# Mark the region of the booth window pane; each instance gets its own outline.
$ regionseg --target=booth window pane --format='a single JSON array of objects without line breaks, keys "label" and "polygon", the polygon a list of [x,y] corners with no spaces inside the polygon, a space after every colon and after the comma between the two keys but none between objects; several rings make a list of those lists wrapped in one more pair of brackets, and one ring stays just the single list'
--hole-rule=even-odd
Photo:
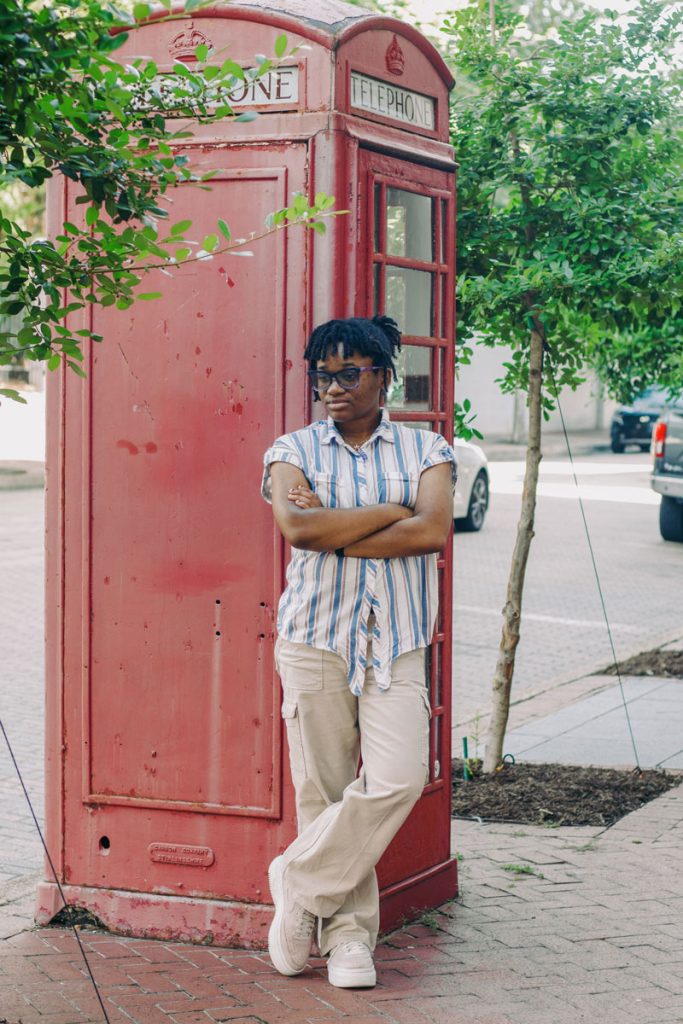
[{"label": "booth window pane", "polygon": [[445,410],[446,394],[446,377],[447,355],[445,348],[441,348],[439,354],[439,410]]},{"label": "booth window pane", "polygon": [[421,337],[432,337],[434,313],[433,306],[434,275],[429,272],[400,267],[386,266],[385,300],[385,313],[396,320],[400,330],[406,334]]},{"label": "booth window pane", "polygon": [[438,707],[442,705],[443,686],[442,667],[442,643],[432,644],[433,654],[433,659],[435,664],[434,677],[434,684],[432,698],[434,707]]},{"label": "booth window pane", "polygon": [[373,270],[373,301],[372,305],[375,315],[380,314],[381,312],[381,303],[380,299],[381,291],[381,264],[375,264]]},{"label": "booth window pane", "polygon": [[435,431],[435,424],[431,421],[414,421],[403,421],[403,426],[413,429],[417,429]]},{"label": "booth window pane", "polygon": [[[389,386],[386,403],[393,408],[407,411],[431,409],[432,381],[432,349],[410,345],[404,345],[396,360],[397,377]],[[432,429],[430,424],[426,429]],[[409,424],[418,426],[423,424]]]},{"label": "booth window pane", "polygon": [[446,263],[449,249],[448,244],[447,230],[448,224],[448,205],[446,200],[441,200],[441,242],[440,263]]},{"label": "booth window pane", "polygon": [[448,287],[448,279],[446,275],[442,275],[441,280],[441,303],[442,307],[441,322],[441,337],[446,337],[448,324],[449,321],[448,316],[450,311],[451,305],[454,301],[454,295],[452,289]]},{"label": "booth window pane", "polygon": [[429,197],[392,187],[386,187],[386,254],[431,262],[435,259],[434,244],[434,201]]},{"label": "booth window pane", "polygon": [[432,758],[433,777],[435,781],[440,778],[442,774],[441,755],[441,734],[443,726],[443,719],[439,717],[434,720],[433,747]]},{"label": "booth window pane", "polygon": [[382,211],[382,186],[377,184],[374,188],[374,248],[375,252],[381,252],[381,233]]}]

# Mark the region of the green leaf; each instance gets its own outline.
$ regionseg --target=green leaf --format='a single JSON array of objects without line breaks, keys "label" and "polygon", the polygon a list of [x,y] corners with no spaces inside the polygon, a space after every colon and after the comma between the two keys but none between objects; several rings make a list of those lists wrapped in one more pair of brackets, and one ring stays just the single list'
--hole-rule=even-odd
[{"label": "green leaf", "polygon": [[76,362],[72,359],[67,359],[67,364],[79,377],[83,378],[87,378],[87,375],[84,369]]},{"label": "green leaf", "polygon": [[142,2],[134,3],[133,12],[136,21],[142,21],[149,17],[151,12],[151,8],[149,4]]},{"label": "green leaf", "polygon": [[218,236],[215,234],[208,234],[203,240],[201,244],[201,248],[207,252],[211,252],[215,249],[218,244]]},{"label": "green leaf", "polygon": [[259,116],[258,112],[251,110],[247,110],[235,117],[235,123],[244,123],[251,122],[257,119]]},{"label": "green leaf", "polygon": [[150,300],[157,299],[162,297],[162,292],[149,292],[147,293],[143,293],[137,294],[136,298],[143,300]]},{"label": "green leaf", "polygon": [[217,220],[217,225],[222,235],[229,241],[231,240],[231,233],[229,228],[225,221],[221,219]]},{"label": "green leaf", "polygon": [[220,70],[222,75],[230,75],[242,81],[245,81],[245,74],[243,68],[231,59],[226,59],[222,65]]},{"label": "green leaf", "polygon": [[277,37],[274,47],[275,54],[277,58],[282,58],[286,52],[288,40],[286,34],[282,34]]},{"label": "green leaf", "polygon": [[186,231],[190,229],[192,225],[192,220],[182,220],[171,226],[170,230],[170,234],[173,236],[183,235]]},{"label": "green leaf", "polygon": [[18,403],[23,404],[28,404],[26,399],[18,392],[14,389],[4,388],[0,388],[0,395]]},{"label": "green leaf", "polygon": [[48,370],[53,371],[58,369],[61,364],[61,357],[57,352],[48,358],[47,365]]},{"label": "green leaf", "polygon": [[200,43],[195,49],[195,56],[196,60],[200,62],[204,62],[207,58],[209,53],[209,47],[204,43]]},{"label": "green leaf", "polygon": [[96,223],[99,218],[99,208],[95,206],[90,206],[86,212],[85,218],[87,226],[91,226]]}]

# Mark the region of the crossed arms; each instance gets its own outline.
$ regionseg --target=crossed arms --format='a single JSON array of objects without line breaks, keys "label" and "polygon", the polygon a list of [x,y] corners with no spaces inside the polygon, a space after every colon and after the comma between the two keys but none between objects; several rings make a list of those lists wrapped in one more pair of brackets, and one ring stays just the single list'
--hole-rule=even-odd
[{"label": "crossed arms", "polygon": [[271,465],[272,503],[275,519],[286,540],[295,548],[317,551],[329,551],[343,548],[345,555],[354,557],[387,558],[427,554],[441,551],[447,541],[453,514],[450,463],[444,463],[425,470],[421,475],[414,509],[392,503],[343,509],[323,507],[300,469],[288,463],[276,462]]}]

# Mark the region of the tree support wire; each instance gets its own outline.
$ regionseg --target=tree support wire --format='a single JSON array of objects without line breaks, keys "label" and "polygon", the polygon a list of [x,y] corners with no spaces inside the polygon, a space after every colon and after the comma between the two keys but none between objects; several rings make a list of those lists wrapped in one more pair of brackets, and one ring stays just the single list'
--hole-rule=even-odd
[{"label": "tree support wire", "polygon": [[76,924],[71,921],[71,913],[72,909],[68,904],[47,846],[30,797],[3,722],[0,717],[0,728],[22,789],[34,824],[37,831],[48,863],[77,943],[88,975],[96,994],[106,1024],[111,1024],[110,1020],[80,937]]},{"label": "tree support wire", "polygon": [[635,738],[623,686],[621,673],[617,658],[614,641],[591,538],[583,500],[581,496],[578,480],[568,434],[562,409],[552,359],[552,352],[548,343],[544,341],[543,346],[553,390],[553,396],[557,406],[576,490],[591,560],[605,622],[625,715],[634,755],[635,765],[638,772],[642,771]]}]

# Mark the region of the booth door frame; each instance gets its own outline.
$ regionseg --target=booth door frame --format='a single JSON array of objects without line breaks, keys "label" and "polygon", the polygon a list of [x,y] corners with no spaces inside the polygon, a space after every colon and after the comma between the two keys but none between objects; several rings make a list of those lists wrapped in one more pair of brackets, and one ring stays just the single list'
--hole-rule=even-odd
[{"label": "booth door frame", "polygon": [[[389,406],[391,418],[397,422],[416,423],[442,434],[450,444],[453,438],[455,298],[455,172],[418,164],[362,148],[359,153],[359,222],[361,229],[358,251],[356,315],[365,316],[388,312],[385,301],[385,281],[388,266],[430,272],[433,276],[432,330],[428,336],[403,333],[403,346],[427,348],[430,352],[431,377],[428,409],[412,410]],[[434,843],[434,859],[448,859],[450,842],[451,682],[452,646],[452,542],[450,538],[437,562],[439,581],[439,613],[431,646],[428,650],[428,680],[433,714],[431,723],[429,780],[419,804],[402,830],[428,825],[430,831],[414,837],[423,847]],[[433,199],[433,250],[431,261],[387,254],[386,218],[378,215],[386,210],[386,188],[396,188]],[[388,877],[380,868],[380,876],[385,885],[395,882],[397,866],[392,865],[391,846],[386,856]]]}]

